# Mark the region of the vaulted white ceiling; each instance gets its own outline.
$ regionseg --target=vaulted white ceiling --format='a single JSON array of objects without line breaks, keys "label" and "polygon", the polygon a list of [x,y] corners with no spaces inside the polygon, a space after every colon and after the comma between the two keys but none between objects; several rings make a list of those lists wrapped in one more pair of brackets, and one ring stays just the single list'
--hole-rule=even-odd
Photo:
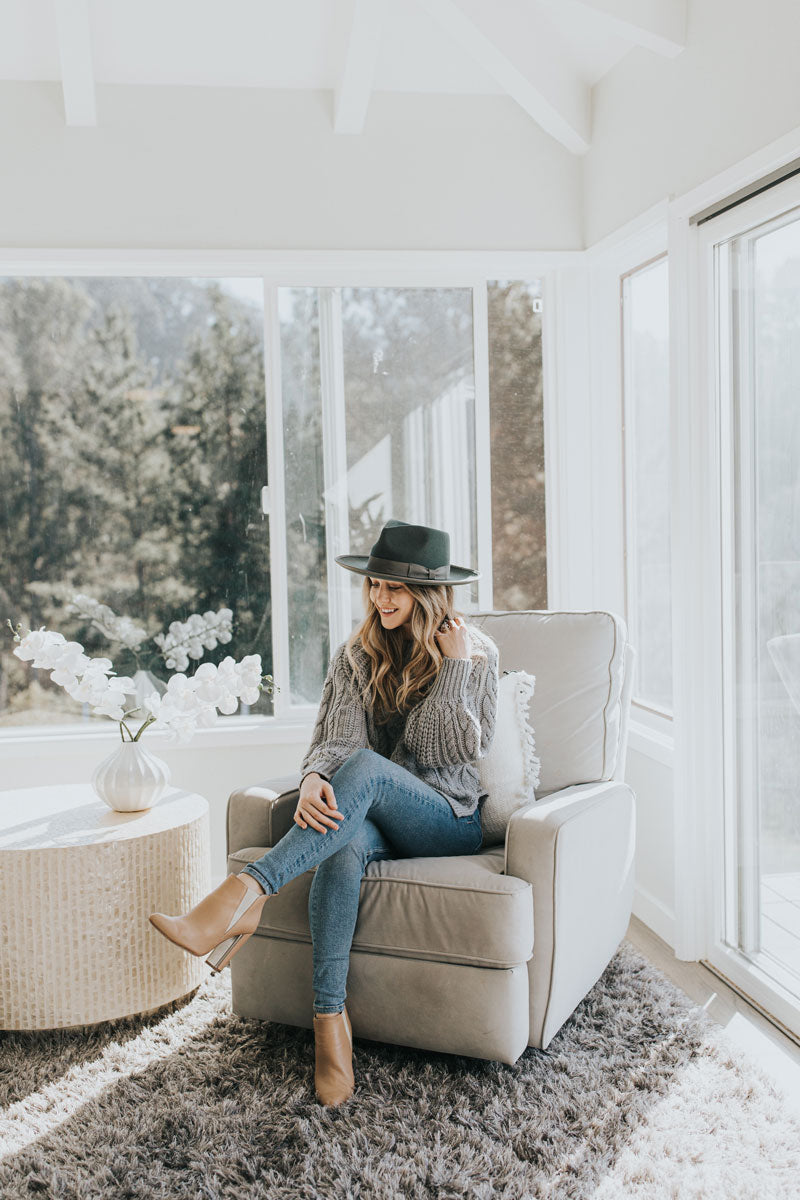
[{"label": "vaulted white ceiling", "polygon": [[362,133],[372,93],[377,91],[460,94],[508,94],[546,131],[576,155],[586,152],[591,141],[591,93],[593,85],[635,46],[658,56],[674,57],[686,46],[686,0],[0,0],[0,81],[61,81],[67,125],[103,124],[96,102],[96,84],[163,85],[284,89],[329,89],[333,94],[332,127],[339,134]]}]

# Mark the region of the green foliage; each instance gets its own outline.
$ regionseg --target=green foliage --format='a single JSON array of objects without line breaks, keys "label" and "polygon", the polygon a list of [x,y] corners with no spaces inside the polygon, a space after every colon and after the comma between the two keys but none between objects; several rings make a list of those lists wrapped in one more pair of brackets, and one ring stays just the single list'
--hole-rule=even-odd
[{"label": "green foliage", "polygon": [[[260,652],[264,671],[271,671],[269,545],[257,498],[267,475],[263,358],[259,317],[222,291],[185,280],[5,280],[0,286],[0,516],[5,533],[0,572],[0,599],[6,612],[32,629],[45,625],[83,642],[88,653],[111,656],[119,674],[131,674],[142,664],[65,609],[74,592],[85,592],[156,633],[193,612],[230,607],[234,614],[234,641],[205,654],[208,661]],[[4,646],[0,658],[0,712],[18,713],[32,704],[30,673]],[[272,711],[268,697],[262,697],[256,711]],[[59,692],[42,673],[38,686]]]},{"label": "green foliage", "polygon": [[488,290],[490,395],[491,399],[492,520],[494,608],[498,609],[546,609],[547,605],[546,536],[541,315],[533,311],[531,289],[523,281],[492,285]]}]

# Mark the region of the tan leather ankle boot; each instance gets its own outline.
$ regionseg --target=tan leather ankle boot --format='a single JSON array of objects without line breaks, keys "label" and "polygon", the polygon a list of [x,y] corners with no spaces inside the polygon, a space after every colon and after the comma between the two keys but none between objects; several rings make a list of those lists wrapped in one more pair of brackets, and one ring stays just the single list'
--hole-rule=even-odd
[{"label": "tan leather ankle boot", "polygon": [[149,920],[166,938],[197,956],[209,955],[205,960],[216,974],[228,966],[232,957],[256,930],[264,903],[275,893],[265,893],[254,890],[235,874],[228,874],[223,882],[186,914],[175,916],[159,913],[150,914]]},{"label": "tan leather ankle boot", "polygon": [[352,1095],[354,1088],[354,1077],[352,1065],[352,1029],[345,1007],[341,1013],[314,1014],[313,1022],[315,1038],[315,1089],[318,1100],[325,1105],[337,1105],[345,1101]]}]

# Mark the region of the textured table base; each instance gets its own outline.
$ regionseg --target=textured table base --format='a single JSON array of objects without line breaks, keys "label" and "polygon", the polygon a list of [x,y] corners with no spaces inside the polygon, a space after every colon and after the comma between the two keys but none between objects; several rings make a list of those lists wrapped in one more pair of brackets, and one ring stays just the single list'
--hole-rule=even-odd
[{"label": "textured table base", "polygon": [[[192,991],[210,972],[206,963],[162,937],[148,920],[150,912],[184,913],[210,891],[210,843],[208,805],[204,798],[182,792],[165,818],[177,823],[137,837],[133,821],[123,831],[124,818],[136,818],[137,814],[109,814],[104,840],[0,850],[0,1029],[37,1030],[84,1025],[153,1010]],[[148,828],[146,815],[138,828]]]}]

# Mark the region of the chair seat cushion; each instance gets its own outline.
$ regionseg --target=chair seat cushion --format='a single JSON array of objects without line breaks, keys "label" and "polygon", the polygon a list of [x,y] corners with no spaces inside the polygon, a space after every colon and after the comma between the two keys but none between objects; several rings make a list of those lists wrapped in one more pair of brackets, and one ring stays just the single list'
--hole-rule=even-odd
[{"label": "chair seat cushion", "polygon": [[[533,954],[533,901],[530,883],[503,873],[504,847],[482,849],[470,856],[422,857],[376,860],[368,863],[361,884],[359,911],[352,947],[362,951],[505,969],[527,962]],[[311,941],[308,917],[308,899],[315,868],[293,879],[263,906],[257,935]],[[246,847],[228,856],[228,872],[238,872],[265,853],[266,847]]]}]

